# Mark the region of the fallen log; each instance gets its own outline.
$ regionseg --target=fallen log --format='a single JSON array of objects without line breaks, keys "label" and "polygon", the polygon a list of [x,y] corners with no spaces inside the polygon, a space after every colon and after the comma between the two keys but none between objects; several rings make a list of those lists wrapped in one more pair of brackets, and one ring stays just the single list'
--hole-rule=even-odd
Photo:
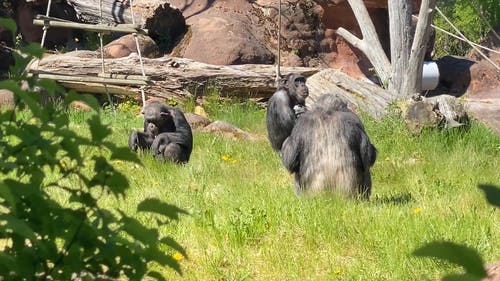
[{"label": "fallen log", "polygon": [[307,84],[310,91],[310,95],[306,102],[306,106],[310,108],[315,102],[319,96],[325,93],[337,94],[345,99],[349,103],[349,107],[355,111],[362,111],[377,119],[383,116],[387,113],[387,106],[393,100],[393,96],[386,90],[373,83],[355,79],[336,69],[324,69],[308,78]]},{"label": "fallen log", "polygon": [[[147,78],[146,95],[164,98],[181,98],[189,96],[202,94],[211,88],[218,89],[224,96],[233,96],[262,98],[269,97],[275,90],[275,67],[271,65],[260,65],[254,64],[225,66],[221,65],[212,65],[194,61],[189,59],[165,56],[165,57],[151,59],[143,57],[144,69]],[[42,58],[39,63],[34,62],[29,69],[31,73],[37,73],[41,75],[57,75],[51,77],[67,88],[74,89],[80,92],[95,93],[106,93],[104,85],[95,81],[96,77],[104,77],[101,73],[101,60],[97,52],[89,51],[75,51],[62,54],[52,55]],[[135,78],[141,75],[140,60],[135,52],[127,57],[108,59],[104,59],[106,76],[111,78],[104,80],[110,93],[119,95],[140,96],[140,83],[134,83],[139,79]],[[319,71],[317,68],[297,67],[282,67],[281,71],[285,74],[292,72],[300,73],[307,77]],[[121,77],[118,85],[113,84],[112,77]],[[121,83],[128,77],[132,77],[130,85]],[[83,77],[90,78],[85,81]]]},{"label": "fallen log", "polygon": [[[134,53],[127,57],[104,60],[106,75],[101,74],[101,60],[97,52],[87,51],[76,51],[68,53],[46,56],[38,63],[31,63],[30,72],[41,75],[56,75],[51,77],[60,82],[64,87],[87,93],[105,93],[106,89],[102,83],[94,83],[98,77],[106,77],[108,91],[112,94],[140,97],[141,83],[123,84],[123,79],[130,77],[131,81],[149,83],[145,87],[145,92],[148,97],[158,97],[166,99],[180,99],[196,95],[202,95],[212,88],[219,90],[222,96],[248,98],[269,98],[275,91],[275,66],[258,64],[234,65],[211,65],[184,58],[171,57],[167,56],[153,59],[143,58],[145,75],[150,79],[139,79],[141,74],[139,57]],[[360,109],[372,116],[379,117],[385,114],[386,105],[392,100],[388,92],[374,84],[353,78],[336,69],[323,69],[303,67],[282,67],[280,72],[284,75],[292,72],[299,73],[308,77],[307,84],[310,90],[310,99],[308,106],[315,101],[318,96],[324,93],[333,93],[338,94],[346,98],[354,109]],[[119,78],[120,84],[112,84],[113,77]]]}]

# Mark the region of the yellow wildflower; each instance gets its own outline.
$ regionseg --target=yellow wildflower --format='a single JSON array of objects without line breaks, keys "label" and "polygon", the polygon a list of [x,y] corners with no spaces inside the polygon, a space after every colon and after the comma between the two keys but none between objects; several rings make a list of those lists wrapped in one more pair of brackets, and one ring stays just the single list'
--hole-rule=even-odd
[{"label": "yellow wildflower", "polygon": [[180,261],[184,258],[182,254],[178,252],[177,252],[173,254],[172,257],[174,260],[179,261]]},{"label": "yellow wildflower", "polygon": [[390,159],[391,158],[387,157],[383,160],[388,161],[390,161]]},{"label": "yellow wildflower", "polygon": [[340,269],[335,269],[333,272],[333,274],[339,276],[337,275],[342,275],[343,273],[344,272]]},{"label": "yellow wildflower", "polygon": [[231,157],[227,155],[223,155],[222,157],[221,155],[221,159],[224,161],[230,161],[231,159]]},{"label": "yellow wildflower", "polygon": [[418,207],[413,210],[414,214],[418,214],[422,211],[421,208]]}]

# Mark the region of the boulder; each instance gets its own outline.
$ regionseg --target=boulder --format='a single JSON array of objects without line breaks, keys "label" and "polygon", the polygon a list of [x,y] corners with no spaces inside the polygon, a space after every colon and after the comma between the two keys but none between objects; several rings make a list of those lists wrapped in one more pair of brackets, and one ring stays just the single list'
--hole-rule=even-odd
[{"label": "boulder", "polygon": [[185,114],[186,119],[190,125],[192,129],[200,129],[205,127],[210,124],[210,120],[206,117],[193,113],[188,113],[190,112],[186,113]]},{"label": "boulder", "polygon": [[215,1],[209,5],[204,1],[195,1],[188,7],[200,7],[197,9],[184,7],[186,1],[170,1],[172,5],[179,8],[183,13],[189,26],[189,30],[182,40],[172,51],[171,55],[183,57],[206,63],[220,65],[243,64],[250,64],[254,63],[265,64],[272,64],[274,61],[274,55],[258,37],[255,30],[257,23],[250,15],[252,11],[252,5],[247,1],[242,0],[224,1]]},{"label": "boulder", "polygon": [[257,138],[250,134],[251,133],[246,132],[239,128],[225,121],[221,120],[216,120],[202,129],[201,131],[204,132],[221,134],[222,136],[230,138],[236,140],[248,140],[253,141],[257,139]]},{"label": "boulder", "polygon": [[[105,58],[117,58],[129,56],[132,53],[138,53],[136,43],[133,34],[127,34],[111,42],[104,46],[104,54]],[[150,36],[138,34],[137,37],[139,44],[140,49],[142,57],[154,57],[159,55],[159,49],[156,43]]]}]

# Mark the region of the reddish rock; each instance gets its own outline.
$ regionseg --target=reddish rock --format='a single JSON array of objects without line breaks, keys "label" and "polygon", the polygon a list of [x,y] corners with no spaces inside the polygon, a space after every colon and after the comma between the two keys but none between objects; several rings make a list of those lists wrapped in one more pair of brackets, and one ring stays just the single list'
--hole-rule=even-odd
[{"label": "reddish rock", "polygon": [[185,113],[185,116],[192,129],[198,129],[203,128],[210,124],[210,120],[207,118],[203,116],[197,114],[191,113]]},{"label": "reddish rock", "polygon": [[[104,46],[104,53],[105,57],[110,58],[116,58],[125,57],[133,53],[138,53],[136,43],[133,34],[127,34],[111,42]],[[137,36],[142,57],[156,57],[159,53],[159,49],[155,41],[148,36],[139,34]]]},{"label": "reddish rock", "polygon": [[254,29],[256,24],[248,15],[252,9],[251,3],[245,0],[217,1],[198,1],[196,0],[188,5],[183,1],[168,1],[175,7],[179,8],[183,13],[190,28],[187,34],[172,52],[172,55],[189,58],[198,61],[212,64],[223,65],[257,63],[269,64],[274,62],[274,55],[268,50],[263,42],[257,38]]},{"label": "reddish rock", "polygon": [[486,267],[487,277],[481,280],[484,281],[500,281],[500,262],[497,262]]},{"label": "reddish rock", "polygon": [[0,109],[7,108],[13,108],[15,105],[15,101],[13,92],[10,91],[5,89],[0,89]]},{"label": "reddish rock", "polygon": [[202,132],[217,133],[229,138],[236,140],[256,140],[256,137],[247,132],[246,132],[239,128],[225,121],[217,120],[208,125],[201,130]]}]

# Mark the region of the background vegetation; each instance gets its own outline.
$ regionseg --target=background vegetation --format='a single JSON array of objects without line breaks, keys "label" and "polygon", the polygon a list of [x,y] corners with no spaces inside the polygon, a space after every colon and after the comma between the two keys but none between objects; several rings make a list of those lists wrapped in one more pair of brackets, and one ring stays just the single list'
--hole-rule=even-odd
[{"label": "background vegetation", "polygon": [[[486,36],[494,29],[498,32],[500,27],[500,6],[497,0],[440,0],[437,5],[450,21],[471,41],[477,43],[481,43]],[[439,31],[436,31],[436,41],[435,45],[436,53],[435,57],[438,58],[447,55],[454,55],[465,56],[471,49],[470,45],[462,41],[454,39],[450,39],[451,37]],[[454,34],[457,34],[450,25],[440,15],[436,13],[434,23],[435,25],[448,31]]]}]

